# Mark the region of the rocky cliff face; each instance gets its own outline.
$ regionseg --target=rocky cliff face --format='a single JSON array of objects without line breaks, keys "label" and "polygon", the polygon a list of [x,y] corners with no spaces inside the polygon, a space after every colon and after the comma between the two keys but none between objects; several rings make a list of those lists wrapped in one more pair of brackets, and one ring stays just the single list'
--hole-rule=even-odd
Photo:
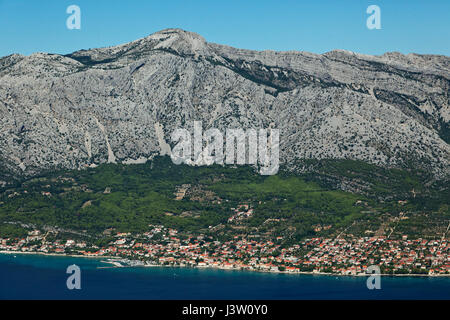
[{"label": "rocky cliff face", "polygon": [[142,162],[156,154],[170,153],[170,135],[175,128],[191,128],[194,121],[202,121],[204,128],[263,128],[274,127],[280,129],[280,162],[293,169],[296,160],[334,158],[357,159],[385,166],[413,166],[433,171],[437,177],[448,176],[450,155],[449,110],[450,58],[445,56],[390,53],[379,56],[368,56],[345,51],[333,51],[322,55],[302,52],[249,51],[206,42],[200,35],[177,29],[167,29],[130,43],[114,47],[78,51],[68,55],[37,53],[29,56],[11,55],[0,59],[0,179],[4,182],[23,175],[32,175],[57,168],[79,168],[106,162],[129,163]]}]

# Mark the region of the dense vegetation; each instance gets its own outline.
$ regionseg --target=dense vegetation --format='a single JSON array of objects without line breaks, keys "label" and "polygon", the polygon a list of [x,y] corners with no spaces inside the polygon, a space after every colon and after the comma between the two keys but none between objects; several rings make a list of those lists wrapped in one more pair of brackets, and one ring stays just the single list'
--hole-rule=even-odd
[{"label": "dense vegetation", "polygon": [[[315,173],[299,175],[282,171],[277,176],[259,176],[252,167],[244,166],[232,167],[228,166],[194,167],[175,165],[167,158],[156,158],[151,162],[139,165],[104,164],[96,168],[58,172],[24,181],[14,187],[0,191],[0,235],[15,233],[10,222],[18,222],[39,227],[48,226],[98,235],[111,228],[121,231],[141,232],[147,230],[149,224],[160,224],[190,233],[200,232],[213,234],[220,237],[230,237],[237,234],[246,234],[258,237],[269,237],[282,236],[290,242],[313,236],[335,236],[344,231],[356,235],[385,234],[392,226],[400,234],[431,237],[441,235],[450,220],[448,188],[445,184],[424,186],[427,175],[394,169],[390,170],[354,161],[325,161],[314,163]],[[241,204],[248,204],[254,210],[251,217],[232,224],[227,223],[227,219],[234,213],[232,209]],[[348,180],[357,190],[353,192],[345,192],[338,189],[334,182]],[[183,184],[189,184],[186,194],[182,200],[175,200],[175,193]],[[400,205],[397,200],[408,200]],[[396,219],[402,215],[408,219]]]}]

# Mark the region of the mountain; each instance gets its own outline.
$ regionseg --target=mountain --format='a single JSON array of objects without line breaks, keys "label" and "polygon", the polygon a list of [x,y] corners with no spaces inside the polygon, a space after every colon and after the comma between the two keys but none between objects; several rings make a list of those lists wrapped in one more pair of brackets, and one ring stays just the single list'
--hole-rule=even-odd
[{"label": "mountain", "polygon": [[345,159],[360,160],[383,167],[413,168],[425,170],[437,178],[449,178],[450,136],[449,120],[450,58],[446,56],[390,53],[379,56],[364,55],[341,50],[320,54],[298,52],[250,51],[207,42],[199,35],[178,29],[166,29],[139,40],[118,46],[78,51],[67,55],[36,53],[29,56],[14,54],[0,59],[0,186],[20,177],[29,177],[54,169],[73,169],[105,163],[141,163],[158,154],[168,154],[172,146],[169,135],[177,128],[192,128],[194,121],[202,121],[204,128],[276,128],[280,129],[280,163],[289,170],[296,171],[306,170],[301,161],[308,159]]}]

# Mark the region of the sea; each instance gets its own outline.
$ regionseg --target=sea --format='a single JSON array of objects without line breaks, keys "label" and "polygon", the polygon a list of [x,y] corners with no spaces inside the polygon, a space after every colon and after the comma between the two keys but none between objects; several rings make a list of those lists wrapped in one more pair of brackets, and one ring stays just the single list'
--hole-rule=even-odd
[{"label": "sea", "polygon": [[[381,276],[379,289],[368,290],[366,277],[286,274],[173,267],[129,267],[113,268],[110,264],[104,263],[105,259],[24,254],[0,254],[0,299],[109,299],[203,300],[227,299],[236,300],[244,299],[248,300],[349,299],[450,299],[450,277],[397,277]],[[80,269],[80,289],[68,289],[66,281],[72,275],[65,272],[70,265],[77,265]]]}]

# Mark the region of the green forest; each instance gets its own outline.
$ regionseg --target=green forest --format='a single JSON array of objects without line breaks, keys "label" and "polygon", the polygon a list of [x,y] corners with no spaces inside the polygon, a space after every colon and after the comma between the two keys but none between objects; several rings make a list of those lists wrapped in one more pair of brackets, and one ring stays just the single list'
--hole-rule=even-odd
[{"label": "green forest", "polygon": [[[130,165],[106,164],[81,170],[55,172],[19,182],[14,186],[0,189],[0,235],[21,235],[21,226],[43,227],[48,226],[80,231],[92,235],[101,235],[106,229],[113,228],[119,231],[142,232],[147,230],[149,224],[163,225],[188,233],[209,233],[222,237],[244,234],[262,237],[284,236],[289,241],[297,241],[306,237],[321,236],[335,236],[345,231],[354,235],[374,234],[394,225],[399,235],[406,234],[416,237],[436,237],[450,220],[448,186],[441,182],[433,182],[426,173],[395,169],[385,169],[360,162],[345,160],[329,160],[307,164],[315,169],[306,174],[296,174],[283,169],[275,176],[262,176],[251,166],[223,166],[195,167],[184,165],[174,165],[168,157],[157,157],[145,164]],[[254,211],[250,217],[233,224],[227,223],[228,218],[234,213],[233,208],[246,203]],[[177,200],[175,194],[182,185],[189,185],[184,198]],[[347,192],[340,190],[339,185],[343,181],[352,186],[354,190]]]}]

